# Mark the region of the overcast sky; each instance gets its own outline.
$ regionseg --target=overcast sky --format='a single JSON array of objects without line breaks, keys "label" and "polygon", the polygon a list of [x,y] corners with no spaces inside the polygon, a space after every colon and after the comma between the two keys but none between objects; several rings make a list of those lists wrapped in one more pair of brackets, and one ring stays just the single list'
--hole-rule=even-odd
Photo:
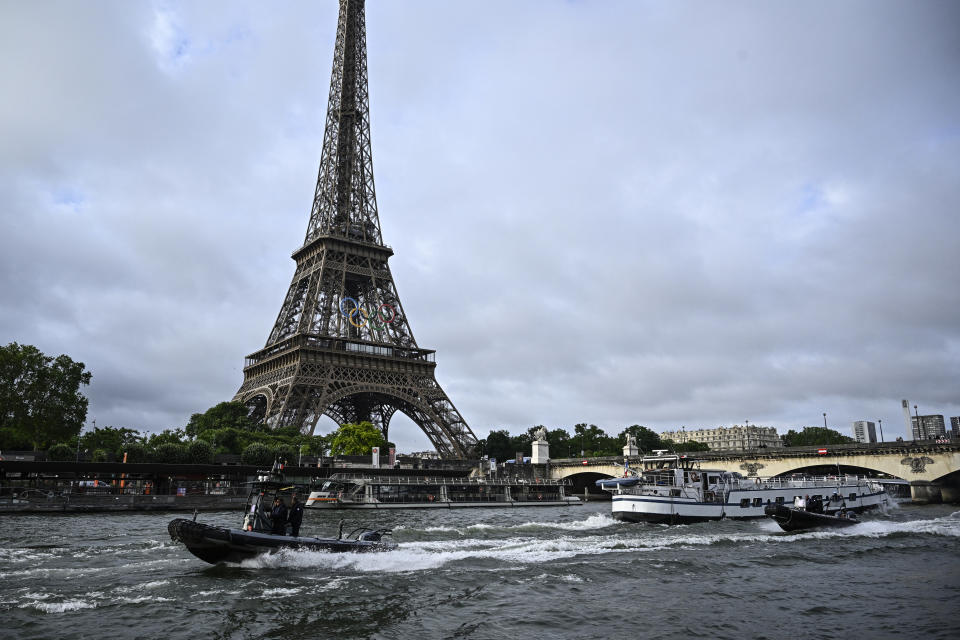
[{"label": "overcast sky", "polygon": [[[905,397],[924,414],[960,415],[960,6],[955,2],[682,2],[519,0],[368,0],[367,29],[374,168],[384,240],[395,248],[391,269],[418,344],[437,351],[437,378],[479,438],[493,429],[566,428],[588,421],[614,435],[633,423],[663,430],[755,423],[785,430],[824,424],[849,434],[852,420],[882,420],[885,440],[907,435],[899,403]],[[15,341],[83,361],[93,374],[88,422],[154,431],[185,424],[190,415],[232,397],[242,381],[243,356],[264,346],[294,271],[290,254],[303,243],[319,162],[337,17],[337,2],[0,2],[0,343]],[[409,419],[397,416],[390,435],[402,451],[428,449],[429,441]]]}]

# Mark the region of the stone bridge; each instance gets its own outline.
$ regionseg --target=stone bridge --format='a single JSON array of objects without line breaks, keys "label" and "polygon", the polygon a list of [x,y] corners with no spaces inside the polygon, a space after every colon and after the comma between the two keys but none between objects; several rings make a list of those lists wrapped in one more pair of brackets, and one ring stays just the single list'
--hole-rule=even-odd
[{"label": "stone bridge", "polygon": [[[845,473],[867,475],[909,482],[912,501],[917,503],[938,502],[960,502],[960,441],[953,440],[945,445],[928,441],[835,445],[819,447],[794,447],[723,453],[697,452],[688,455],[699,460],[702,467],[741,473],[745,476],[775,477],[799,472],[818,475]],[[624,456],[611,457],[556,459],[549,462],[549,477],[556,479],[570,479],[577,494],[598,494],[593,482],[597,479],[622,476],[624,471]],[[629,459],[631,467],[639,466],[639,457]]]}]

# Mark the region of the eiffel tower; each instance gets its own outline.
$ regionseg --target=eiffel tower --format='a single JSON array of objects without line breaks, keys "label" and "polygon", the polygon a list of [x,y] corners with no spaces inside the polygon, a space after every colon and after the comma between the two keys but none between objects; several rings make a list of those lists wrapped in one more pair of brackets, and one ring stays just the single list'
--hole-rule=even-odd
[{"label": "eiffel tower", "polygon": [[233,400],[245,403],[254,418],[273,427],[295,425],[311,436],[322,414],[339,424],[372,421],[387,439],[390,419],[399,409],[423,430],[439,454],[446,458],[469,458],[478,440],[435,379],[435,351],[418,347],[401,304],[387,261],[394,251],[383,243],[375,196],[370,133],[364,0],[341,0],[322,153],[314,198],[304,244],[291,254],[297,267],[275,324],[264,347],[246,358],[243,383]]}]

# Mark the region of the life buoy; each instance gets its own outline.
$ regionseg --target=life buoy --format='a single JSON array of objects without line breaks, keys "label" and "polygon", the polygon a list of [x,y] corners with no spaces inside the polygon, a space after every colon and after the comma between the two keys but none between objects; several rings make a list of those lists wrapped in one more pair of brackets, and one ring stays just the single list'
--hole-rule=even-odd
[{"label": "life buoy", "polygon": [[427,497],[429,502],[433,502],[434,500],[434,496],[432,495],[428,495]]}]

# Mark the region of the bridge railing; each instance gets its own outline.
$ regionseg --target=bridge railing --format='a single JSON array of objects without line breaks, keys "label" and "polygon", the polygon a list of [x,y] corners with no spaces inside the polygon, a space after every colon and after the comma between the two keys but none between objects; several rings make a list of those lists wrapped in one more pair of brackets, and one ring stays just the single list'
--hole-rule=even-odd
[{"label": "bridge railing", "polygon": [[[677,452],[686,459],[704,461],[730,459],[755,458],[818,457],[865,455],[887,455],[948,452],[960,450],[960,440],[954,439],[947,443],[925,440],[876,443],[862,443],[766,448],[762,447],[733,451]],[[549,465],[559,467],[592,466],[610,465],[615,466],[624,466],[624,455],[610,456],[563,458],[551,459]],[[642,456],[631,456],[628,461],[631,467],[637,464]],[[825,455],[819,452],[826,449]]]}]

